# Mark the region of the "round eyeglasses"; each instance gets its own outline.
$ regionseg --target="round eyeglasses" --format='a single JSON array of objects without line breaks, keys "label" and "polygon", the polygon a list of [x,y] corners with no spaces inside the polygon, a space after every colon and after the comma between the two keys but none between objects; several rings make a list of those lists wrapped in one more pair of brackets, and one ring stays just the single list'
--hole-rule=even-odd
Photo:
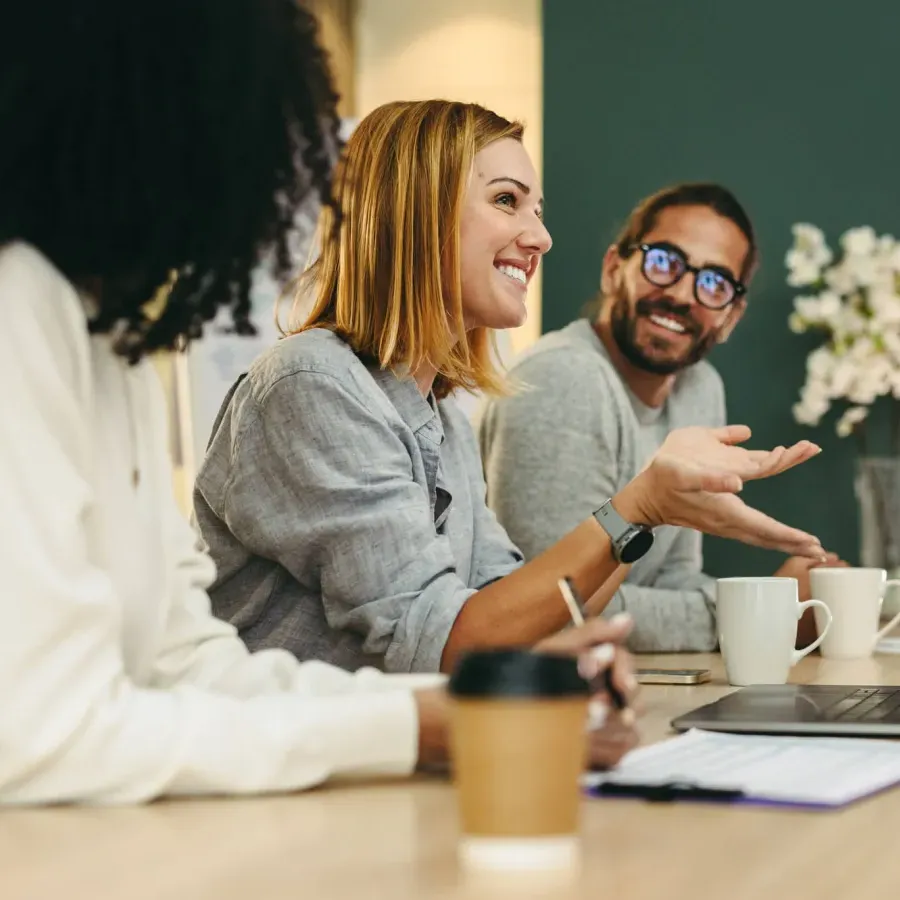
[{"label": "round eyeglasses", "polygon": [[732,277],[727,272],[715,267],[695,267],[688,262],[683,251],[673,245],[663,243],[643,244],[636,245],[635,249],[640,249],[643,253],[642,272],[647,281],[658,287],[669,287],[677,283],[687,273],[692,273],[694,277],[693,295],[699,304],[709,309],[720,310],[725,308],[746,292],[746,286]]}]

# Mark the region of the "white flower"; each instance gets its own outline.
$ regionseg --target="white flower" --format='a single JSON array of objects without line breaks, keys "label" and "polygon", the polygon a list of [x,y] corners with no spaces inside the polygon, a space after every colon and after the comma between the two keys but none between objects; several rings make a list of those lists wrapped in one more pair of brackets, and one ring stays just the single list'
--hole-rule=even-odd
[{"label": "white flower", "polygon": [[854,430],[857,425],[866,419],[869,411],[867,407],[855,406],[847,409],[841,416],[836,424],[836,430],[839,437],[848,437]]},{"label": "white flower", "polygon": [[827,245],[823,231],[817,227],[808,223],[796,223],[792,228],[794,239],[794,247],[798,253],[808,257],[820,267],[824,266],[831,262],[833,255],[831,250]]},{"label": "white flower", "polygon": [[841,245],[846,254],[853,256],[868,256],[875,252],[877,244],[877,238],[874,229],[869,226],[863,226],[847,230],[841,238]]},{"label": "white flower", "polygon": [[900,296],[891,291],[880,288],[870,290],[868,297],[868,303],[873,315],[873,319],[870,323],[870,331],[872,325],[876,325],[880,331],[900,323]]},{"label": "white flower", "polygon": [[806,362],[806,378],[792,411],[797,422],[816,426],[835,400],[846,399],[851,403],[836,423],[839,435],[846,436],[863,425],[870,405],[879,397],[889,395],[900,401],[900,243],[892,234],[878,235],[869,225],[847,229],[840,241],[843,254],[836,263],[820,229],[802,222],[793,227],[794,243],[785,258],[789,284],[796,286],[814,285],[823,289],[795,297],[787,323],[795,333],[817,328],[827,333],[824,342],[810,353]]},{"label": "white flower", "polygon": [[787,281],[790,286],[803,286],[817,282],[821,276],[821,267],[812,259],[793,250],[788,253],[786,260],[786,264],[790,270]]},{"label": "white flower", "polygon": [[806,322],[802,316],[796,312],[790,315],[788,319],[788,325],[790,330],[795,333],[804,333],[807,329]]},{"label": "white flower", "polygon": [[830,404],[828,400],[816,395],[809,396],[804,390],[801,395],[801,399],[799,403],[794,404],[792,411],[795,419],[798,423],[813,426],[818,425],[823,415],[828,411]]},{"label": "white flower", "polygon": [[882,256],[891,254],[896,246],[896,240],[894,236],[890,234],[885,234],[878,237],[876,250],[877,254]]},{"label": "white flower", "polygon": [[834,398],[846,396],[848,392],[852,389],[859,376],[859,366],[854,360],[845,357],[835,367],[831,378],[829,394]]},{"label": "white flower", "polygon": [[843,265],[846,272],[850,275],[855,285],[863,287],[872,285],[878,277],[879,273],[877,262],[875,258],[871,256],[860,256],[848,255],[844,261]]},{"label": "white flower", "polygon": [[834,355],[827,346],[822,346],[812,351],[807,358],[807,372],[810,381],[822,381],[830,378],[837,362]]},{"label": "white flower", "polygon": [[839,264],[834,266],[825,271],[824,278],[826,285],[834,292],[838,295],[843,296],[849,294],[855,290],[857,286],[854,270],[847,265],[846,260]]}]

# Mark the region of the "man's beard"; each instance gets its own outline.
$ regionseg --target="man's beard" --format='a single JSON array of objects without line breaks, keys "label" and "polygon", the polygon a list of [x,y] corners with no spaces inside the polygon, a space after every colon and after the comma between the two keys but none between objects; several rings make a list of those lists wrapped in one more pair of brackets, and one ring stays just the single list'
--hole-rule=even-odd
[{"label": "man's beard", "polygon": [[[620,351],[627,361],[637,368],[650,373],[660,375],[670,375],[693,365],[706,356],[717,342],[719,330],[715,329],[704,334],[702,329],[691,316],[690,308],[667,297],[651,300],[645,297],[637,302],[633,314],[627,297],[621,293],[610,299],[613,304],[610,317],[612,335]],[[666,315],[673,318],[685,327],[687,335],[691,336],[691,343],[683,354],[676,358],[658,358],[655,354],[646,352],[638,343],[637,332],[639,320],[653,314]],[[660,343],[656,346],[663,352],[669,350]],[[651,344],[656,340],[650,337]]]}]

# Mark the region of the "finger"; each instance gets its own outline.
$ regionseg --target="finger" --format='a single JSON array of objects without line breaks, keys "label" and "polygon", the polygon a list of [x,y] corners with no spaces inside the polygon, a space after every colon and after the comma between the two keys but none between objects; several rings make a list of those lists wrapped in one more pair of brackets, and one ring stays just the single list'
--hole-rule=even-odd
[{"label": "finger", "polygon": [[614,684],[630,704],[638,689],[633,658],[626,650],[619,648],[612,663],[612,679]]},{"label": "finger", "polygon": [[800,530],[786,525],[734,498],[735,502],[727,505],[726,512],[728,518],[720,532],[721,536],[731,537],[752,545],[770,549],[780,550],[790,555],[802,556],[820,560],[825,557],[825,553],[818,538]]},{"label": "finger", "polygon": [[713,436],[723,443],[731,445],[746,442],[751,436],[751,431],[749,427],[745,425],[729,425],[712,429]]},{"label": "finger", "polygon": [[821,448],[809,441],[802,441],[786,449],[781,458],[779,466],[775,474],[786,471],[807,461],[821,452]]},{"label": "finger", "polygon": [[578,656],[577,666],[580,676],[587,681],[592,681],[613,664],[615,657],[615,644],[605,643],[591,648]]},{"label": "finger", "polygon": [[617,723],[614,716],[610,716],[609,723],[602,728],[590,733],[588,737],[588,755],[590,768],[597,770],[610,768],[618,764],[625,754],[638,745],[638,732],[632,727],[624,727]]},{"label": "finger", "polygon": [[807,461],[821,452],[821,448],[809,441],[801,441],[788,448],[775,448],[781,452],[764,462],[760,461],[760,470],[754,477],[759,478],[770,477],[788,470]]}]

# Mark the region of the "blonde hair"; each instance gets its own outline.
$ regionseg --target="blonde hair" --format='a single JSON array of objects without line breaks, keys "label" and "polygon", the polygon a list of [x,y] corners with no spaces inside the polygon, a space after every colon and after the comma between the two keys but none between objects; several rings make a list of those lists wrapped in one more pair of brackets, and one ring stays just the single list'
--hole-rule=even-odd
[{"label": "blonde hair", "polygon": [[[492,358],[492,333],[485,327],[466,332],[463,316],[459,251],[460,216],[476,153],[490,144],[507,137],[521,142],[524,127],[475,104],[437,100],[389,103],[376,109],[361,121],[348,141],[335,173],[333,192],[338,213],[325,206],[318,223],[319,258],[301,275],[290,326],[290,334],[322,326],[340,335],[363,358],[396,371],[414,371],[423,365],[437,368],[434,391],[439,398],[458,388],[496,393],[505,387]],[[305,293],[315,297],[311,311],[298,323],[298,307]]]}]

